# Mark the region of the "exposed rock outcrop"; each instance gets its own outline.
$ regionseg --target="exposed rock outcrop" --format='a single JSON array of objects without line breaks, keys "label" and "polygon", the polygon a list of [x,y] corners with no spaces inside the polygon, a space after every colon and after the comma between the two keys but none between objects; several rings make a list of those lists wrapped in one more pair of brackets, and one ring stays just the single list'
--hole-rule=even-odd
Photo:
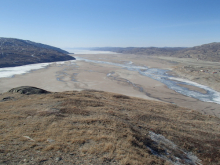
[{"label": "exposed rock outcrop", "polygon": [[13,93],[17,93],[29,95],[34,94],[43,94],[50,93],[50,92],[39,88],[28,86],[20,86],[22,87],[17,87],[9,90],[8,92]]}]

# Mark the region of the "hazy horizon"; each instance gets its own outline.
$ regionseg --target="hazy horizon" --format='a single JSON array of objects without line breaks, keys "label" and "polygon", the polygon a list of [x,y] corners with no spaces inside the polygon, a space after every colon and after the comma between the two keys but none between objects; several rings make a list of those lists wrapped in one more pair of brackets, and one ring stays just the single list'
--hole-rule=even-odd
[{"label": "hazy horizon", "polygon": [[0,12],[1,16],[0,37],[25,39],[62,48],[87,47],[177,47],[191,47],[214,42],[220,42],[220,9],[219,11],[220,1],[216,0],[211,1],[205,0],[196,1],[186,0],[183,1],[179,0],[131,0],[127,1],[123,0],[114,0],[110,1],[96,0],[91,1],[87,0],[65,0],[61,1],[43,0],[12,0],[8,1],[1,1]]}]

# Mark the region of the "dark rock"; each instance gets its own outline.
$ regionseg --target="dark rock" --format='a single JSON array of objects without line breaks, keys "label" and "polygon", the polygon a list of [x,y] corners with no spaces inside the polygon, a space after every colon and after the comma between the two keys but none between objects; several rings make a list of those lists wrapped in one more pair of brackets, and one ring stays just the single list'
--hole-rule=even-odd
[{"label": "dark rock", "polygon": [[9,97],[11,96],[7,97],[6,97],[1,100],[3,101],[7,101],[14,100],[14,97]]},{"label": "dark rock", "polygon": [[120,99],[118,98],[125,99],[130,99],[130,97],[125,95],[113,95],[113,97],[117,98]]},{"label": "dark rock", "polygon": [[29,86],[23,86],[19,87],[13,88],[7,92],[13,93],[17,93],[29,95],[34,94],[46,94],[51,92],[38,88]]}]

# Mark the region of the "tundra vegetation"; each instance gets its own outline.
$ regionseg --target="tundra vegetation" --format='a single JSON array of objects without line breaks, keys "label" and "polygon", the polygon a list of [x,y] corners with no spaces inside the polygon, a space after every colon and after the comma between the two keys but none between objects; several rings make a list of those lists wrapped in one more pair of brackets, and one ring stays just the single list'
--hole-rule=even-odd
[{"label": "tundra vegetation", "polygon": [[[205,115],[198,112],[171,104],[160,102],[141,99],[117,94],[91,90],[77,91],[71,91],[56,93],[45,92],[36,94],[36,90],[27,90],[31,92],[23,92],[14,89],[9,92],[0,94],[0,164],[16,164],[20,163],[37,164],[126,164],[171,164],[175,163],[184,164],[220,164],[220,119],[213,116]],[[28,87],[24,87],[26,91]]]}]

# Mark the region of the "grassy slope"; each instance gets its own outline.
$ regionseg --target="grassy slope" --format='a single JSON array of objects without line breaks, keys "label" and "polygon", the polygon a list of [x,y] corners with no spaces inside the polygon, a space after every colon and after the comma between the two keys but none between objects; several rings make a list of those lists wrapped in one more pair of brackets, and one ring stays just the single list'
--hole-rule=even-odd
[{"label": "grassy slope", "polygon": [[[191,152],[197,156],[202,160],[202,164],[220,164],[220,119],[210,116],[206,116],[194,111],[169,104],[124,96],[104,92],[92,91],[88,91],[76,92],[75,91],[37,95],[26,95],[6,93],[0,96],[0,100],[8,96],[14,97],[10,100],[0,102],[0,163],[11,164],[23,163],[46,164],[75,164],[87,164],[91,163],[96,164],[169,164],[169,162],[157,157],[151,153],[149,147],[162,154],[165,150],[163,144],[153,142],[150,137],[149,130],[162,135],[177,145],[184,151]],[[174,155],[181,158],[181,152],[169,150],[171,160]]]}]

